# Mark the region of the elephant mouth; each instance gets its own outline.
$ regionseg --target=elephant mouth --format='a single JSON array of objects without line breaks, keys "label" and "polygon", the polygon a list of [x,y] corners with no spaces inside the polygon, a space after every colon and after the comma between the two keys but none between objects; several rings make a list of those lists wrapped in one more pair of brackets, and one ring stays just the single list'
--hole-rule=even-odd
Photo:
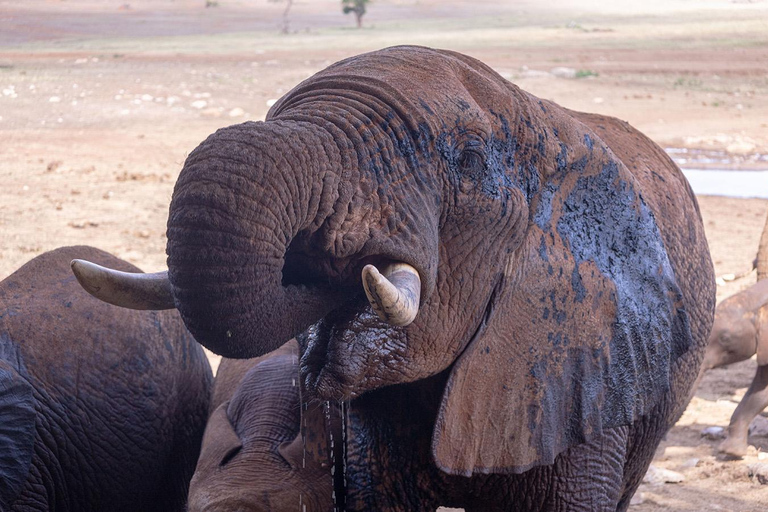
[{"label": "elephant mouth", "polygon": [[349,400],[384,384],[380,369],[396,367],[395,361],[399,360],[405,346],[405,328],[390,325],[380,319],[370,306],[362,293],[357,300],[328,314],[297,337],[301,351],[300,374],[305,389],[311,398],[322,400]]}]

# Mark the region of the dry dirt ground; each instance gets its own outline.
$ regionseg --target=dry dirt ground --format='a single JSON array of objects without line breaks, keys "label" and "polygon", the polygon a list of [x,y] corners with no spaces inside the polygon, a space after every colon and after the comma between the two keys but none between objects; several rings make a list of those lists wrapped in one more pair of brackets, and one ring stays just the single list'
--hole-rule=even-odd
[{"label": "dry dirt ground", "polygon": [[[629,121],[665,147],[684,149],[682,166],[768,169],[768,2],[715,0],[634,0],[612,3],[587,0],[494,2],[419,0],[373,0],[361,31],[341,13],[337,0],[297,0],[289,13],[288,33],[281,33],[283,2],[219,0],[219,7],[205,9],[203,0],[0,0],[0,279],[37,254],[61,245],[90,244],[110,251],[152,272],[164,268],[165,219],[173,184],[187,153],[217,127],[264,116],[270,103],[306,77],[340,58],[389,45],[409,43],[454,49],[478,57],[524,89],[572,108],[610,114]],[[717,441],[703,438],[702,428],[725,425],[752,377],[756,363],[752,360],[708,373],[686,412],[659,449],[654,465],[681,473],[685,480],[675,484],[642,484],[634,511],[687,510],[763,511],[768,507],[768,489],[754,474],[754,463],[768,463],[768,434],[751,436],[754,447],[744,460],[726,461],[716,455]],[[767,200],[699,197],[717,274],[747,274],[718,288],[719,300],[751,284],[756,277],[749,269],[768,207]]]}]

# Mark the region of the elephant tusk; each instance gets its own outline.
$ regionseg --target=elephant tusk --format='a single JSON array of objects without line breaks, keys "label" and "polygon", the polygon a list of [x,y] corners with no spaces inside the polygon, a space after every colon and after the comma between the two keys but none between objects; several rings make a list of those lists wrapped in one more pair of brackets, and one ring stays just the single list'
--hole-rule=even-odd
[{"label": "elephant tusk", "polygon": [[395,263],[385,266],[382,273],[373,265],[366,265],[362,271],[362,280],[366,295],[373,309],[382,320],[392,325],[399,326],[407,326],[414,320],[418,313],[420,302],[421,284],[419,275],[415,268],[405,263]]},{"label": "elephant tusk", "polygon": [[81,286],[89,293],[102,301],[125,308],[140,310],[163,310],[175,308],[173,297],[167,271],[149,274],[124,272],[111,269],[83,260],[76,259],[71,262],[71,268]]}]

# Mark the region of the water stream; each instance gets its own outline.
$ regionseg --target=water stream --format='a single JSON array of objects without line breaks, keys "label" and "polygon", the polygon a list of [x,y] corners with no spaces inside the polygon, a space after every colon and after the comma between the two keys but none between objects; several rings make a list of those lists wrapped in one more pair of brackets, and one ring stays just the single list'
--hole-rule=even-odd
[{"label": "water stream", "polygon": [[768,171],[719,170],[682,169],[696,195],[715,195],[746,198],[768,198]]},{"label": "water stream", "polygon": [[768,198],[768,154],[754,153],[743,155],[730,154],[722,150],[683,148],[665,148],[666,152],[682,170],[697,195],[714,195],[745,198]]}]

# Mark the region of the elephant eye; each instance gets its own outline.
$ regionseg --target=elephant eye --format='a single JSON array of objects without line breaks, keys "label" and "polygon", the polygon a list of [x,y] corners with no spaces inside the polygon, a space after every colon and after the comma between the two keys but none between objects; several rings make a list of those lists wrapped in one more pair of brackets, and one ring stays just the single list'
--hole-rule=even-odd
[{"label": "elephant eye", "polygon": [[485,161],[481,153],[474,149],[465,149],[460,154],[457,162],[461,172],[472,177],[479,175],[485,170]]}]

